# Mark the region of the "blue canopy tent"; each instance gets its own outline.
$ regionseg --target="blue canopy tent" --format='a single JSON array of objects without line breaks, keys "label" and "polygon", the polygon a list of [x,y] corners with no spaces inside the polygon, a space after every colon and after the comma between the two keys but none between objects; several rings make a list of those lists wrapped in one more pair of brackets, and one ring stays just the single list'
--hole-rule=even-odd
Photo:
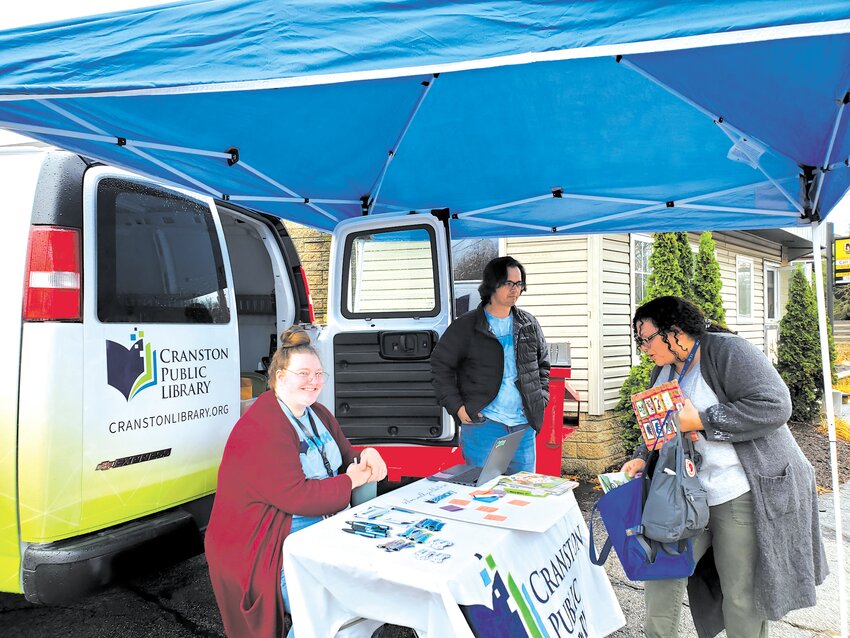
[{"label": "blue canopy tent", "polygon": [[[846,0],[696,1],[457,2],[448,0],[410,1],[200,0],[0,32],[0,126],[154,178],[322,229],[361,214],[449,209],[454,237],[617,232],[752,229],[819,225],[850,187],[850,4]],[[834,414],[826,401],[835,467]],[[815,234],[815,266],[820,270],[820,242]],[[846,636],[846,609],[842,603],[841,634]]]},{"label": "blue canopy tent", "polygon": [[0,32],[0,125],[138,172],[326,230],[348,217],[394,211],[446,208],[456,215],[454,237],[582,232],[776,228],[825,217],[850,186],[850,139],[845,111],[850,80],[850,6],[845,2],[585,2],[358,2],[207,0]]}]

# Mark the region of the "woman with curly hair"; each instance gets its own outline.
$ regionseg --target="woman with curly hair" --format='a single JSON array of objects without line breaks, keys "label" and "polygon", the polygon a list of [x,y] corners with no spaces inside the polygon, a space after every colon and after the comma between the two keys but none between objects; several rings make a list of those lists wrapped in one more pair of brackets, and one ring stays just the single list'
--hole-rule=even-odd
[{"label": "woman with curly hair", "polygon": [[[692,541],[697,568],[691,578],[645,582],[646,618],[644,633],[651,637],[677,637],[683,596],[687,584],[691,612],[700,638],[713,637],[725,627],[728,638],[767,637],[767,620],[777,620],[793,609],[816,605],[815,587],[823,581],[828,572],[820,536],[814,473],[786,425],[792,406],[787,388],[768,358],[750,342],[707,320],[695,305],[678,297],[664,296],[638,307],[632,322],[636,344],[657,364],[651,375],[651,387],[677,377],[686,403],[679,413],[682,432],[697,432],[696,448],[702,459],[699,476],[708,493],[710,517],[707,529]],[[622,469],[631,476],[644,469],[646,448],[642,445]]]}]

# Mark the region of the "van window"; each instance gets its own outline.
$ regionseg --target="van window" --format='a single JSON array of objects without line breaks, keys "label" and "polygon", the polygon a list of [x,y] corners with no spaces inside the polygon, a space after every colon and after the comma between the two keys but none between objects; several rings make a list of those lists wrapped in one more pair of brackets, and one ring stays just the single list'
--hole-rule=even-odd
[{"label": "van window", "polygon": [[419,227],[414,226],[350,235],[346,241],[344,261],[343,315],[349,318],[404,317],[436,316],[440,313],[436,265],[436,239],[431,229],[425,226]]},{"label": "van window", "polygon": [[224,265],[211,213],[207,207],[195,201],[128,181],[109,178],[99,181],[97,195],[97,315],[102,322],[155,323],[228,323],[230,318]]}]

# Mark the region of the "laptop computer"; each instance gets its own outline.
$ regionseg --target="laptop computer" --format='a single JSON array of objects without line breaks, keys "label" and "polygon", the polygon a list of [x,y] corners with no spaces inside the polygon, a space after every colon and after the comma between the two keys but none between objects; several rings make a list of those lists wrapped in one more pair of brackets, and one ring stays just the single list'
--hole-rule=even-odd
[{"label": "laptop computer", "polygon": [[507,469],[525,432],[519,431],[504,436],[497,439],[489,453],[483,467],[460,464],[428,476],[429,480],[442,481],[461,485],[477,487],[504,473]]}]

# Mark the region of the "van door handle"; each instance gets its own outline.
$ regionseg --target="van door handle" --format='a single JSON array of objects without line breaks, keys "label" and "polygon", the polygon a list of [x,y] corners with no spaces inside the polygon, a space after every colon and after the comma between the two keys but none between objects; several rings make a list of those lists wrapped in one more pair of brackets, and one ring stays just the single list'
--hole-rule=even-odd
[{"label": "van door handle", "polygon": [[402,351],[406,353],[414,352],[416,348],[416,336],[407,334],[402,336],[403,346]]},{"label": "van door handle", "polygon": [[393,360],[406,359],[410,360],[419,359],[426,360],[428,359],[436,341],[436,334],[432,331],[392,332],[388,331],[380,333],[379,337],[380,351],[380,356],[385,359]]}]

